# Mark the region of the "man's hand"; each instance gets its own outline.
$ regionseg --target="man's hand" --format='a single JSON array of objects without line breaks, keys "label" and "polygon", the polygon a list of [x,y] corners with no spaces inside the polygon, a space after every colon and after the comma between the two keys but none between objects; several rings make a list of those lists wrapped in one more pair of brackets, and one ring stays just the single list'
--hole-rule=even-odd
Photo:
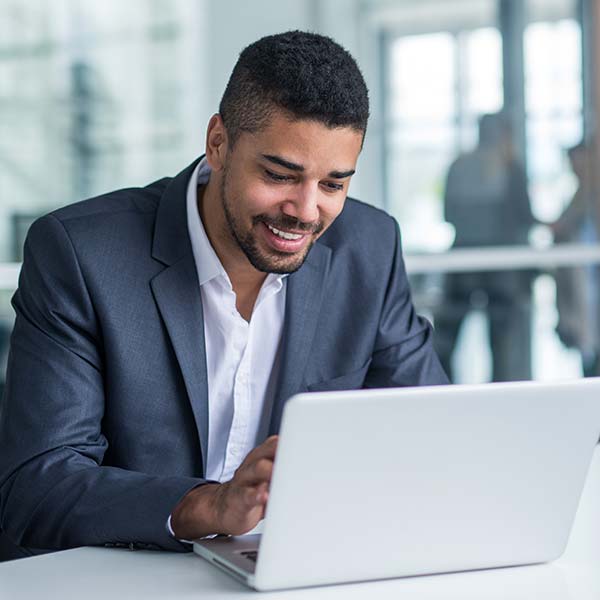
[{"label": "man's hand", "polygon": [[241,535],[253,529],[264,516],[278,440],[278,436],[271,436],[262,444],[250,452],[236,471],[232,480],[222,484],[208,484],[195,488],[186,494],[172,512],[171,525],[177,539],[193,539],[213,534]]}]

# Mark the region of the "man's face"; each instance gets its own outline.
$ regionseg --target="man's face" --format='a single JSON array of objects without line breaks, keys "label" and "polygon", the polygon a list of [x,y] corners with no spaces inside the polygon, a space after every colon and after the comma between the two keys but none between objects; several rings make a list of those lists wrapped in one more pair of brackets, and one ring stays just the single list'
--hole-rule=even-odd
[{"label": "man's face", "polygon": [[351,176],[354,172],[362,141],[362,134],[348,127],[332,129],[318,122],[307,120],[291,120],[280,113],[275,113],[267,127],[256,133],[242,133],[232,148],[228,148],[222,167],[220,191],[223,211],[228,231],[220,233],[235,243],[254,267],[262,272],[289,273],[296,271],[303,263],[312,244],[331,224],[343,208]]}]

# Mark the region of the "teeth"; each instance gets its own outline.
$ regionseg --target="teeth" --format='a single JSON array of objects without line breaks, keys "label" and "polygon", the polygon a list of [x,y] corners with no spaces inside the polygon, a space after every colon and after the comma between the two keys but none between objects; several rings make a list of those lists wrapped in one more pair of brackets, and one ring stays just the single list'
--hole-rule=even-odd
[{"label": "teeth", "polygon": [[294,234],[282,231],[275,228],[269,225],[267,225],[270,230],[275,234],[280,237],[287,240],[297,240],[304,236],[301,235],[303,234]]}]

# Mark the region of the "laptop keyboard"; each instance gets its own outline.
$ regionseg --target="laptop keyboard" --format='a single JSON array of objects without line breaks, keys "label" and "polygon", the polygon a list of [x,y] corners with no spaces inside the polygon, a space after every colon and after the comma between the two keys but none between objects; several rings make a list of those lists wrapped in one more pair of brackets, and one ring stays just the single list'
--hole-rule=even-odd
[{"label": "laptop keyboard", "polygon": [[258,552],[257,550],[250,550],[248,551],[243,551],[239,553],[256,564]]}]

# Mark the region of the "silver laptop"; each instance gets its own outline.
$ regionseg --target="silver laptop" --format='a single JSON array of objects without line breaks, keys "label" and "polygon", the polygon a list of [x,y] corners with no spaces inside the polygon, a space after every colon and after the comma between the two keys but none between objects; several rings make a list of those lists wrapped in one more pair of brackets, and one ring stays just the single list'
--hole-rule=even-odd
[{"label": "silver laptop", "polygon": [[467,386],[447,386],[302,394],[289,399],[285,407],[263,534],[196,541],[194,551],[258,591],[547,562],[558,557],[564,552],[600,429],[600,378],[561,383],[510,383]]}]

